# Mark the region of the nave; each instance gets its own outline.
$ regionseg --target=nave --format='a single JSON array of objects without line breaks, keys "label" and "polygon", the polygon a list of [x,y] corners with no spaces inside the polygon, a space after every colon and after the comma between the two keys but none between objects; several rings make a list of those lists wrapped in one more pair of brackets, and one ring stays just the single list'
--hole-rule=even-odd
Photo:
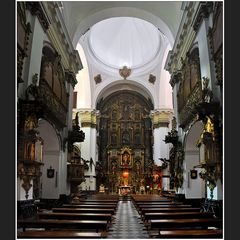
[{"label": "nave", "polygon": [[223,2],[207,1],[105,1],[101,2],[83,1],[28,1],[16,3],[17,35],[16,123],[17,129],[16,148],[16,210],[18,235],[31,237],[84,238],[131,238],[135,236],[151,238],[212,237],[222,237],[222,228],[224,199],[223,112],[224,81],[223,76]]},{"label": "nave", "polygon": [[223,236],[222,228],[223,224],[221,216],[203,210],[203,208],[195,207],[166,197],[154,195],[134,195],[121,197],[114,195],[96,195],[89,198],[84,198],[77,203],[63,204],[48,210],[39,207],[37,215],[33,218],[25,219],[19,219],[17,223],[18,227],[18,238],[35,238],[39,237],[54,238],[58,237],[63,238],[96,238],[127,239],[138,238],[142,239],[149,238],[219,238]]},{"label": "nave", "polygon": [[147,230],[142,221],[140,216],[132,202],[131,203],[130,199],[126,200],[122,199],[124,200],[119,201],[118,208],[111,227],[110,226],[109,231],[108,238],[126,239],[130,239],[135,238],[144,239],[149,237],[147,231]]}]

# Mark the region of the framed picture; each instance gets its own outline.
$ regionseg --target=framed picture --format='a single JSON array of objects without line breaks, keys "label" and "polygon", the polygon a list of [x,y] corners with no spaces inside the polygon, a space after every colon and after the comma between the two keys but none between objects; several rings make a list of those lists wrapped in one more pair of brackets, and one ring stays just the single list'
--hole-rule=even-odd
[{"label": "framed picture", "polygon": [[55,171],[56,170],[52,169],[51,165],[49,169],[47,169],[47,177],[49,178],[53,178],[54,177],[54,173]]},{"label": "framed picture", "polygon": [[197,179],[197,170],[193,169],[195,170],[190,170],[190,173],[191,179]]}]

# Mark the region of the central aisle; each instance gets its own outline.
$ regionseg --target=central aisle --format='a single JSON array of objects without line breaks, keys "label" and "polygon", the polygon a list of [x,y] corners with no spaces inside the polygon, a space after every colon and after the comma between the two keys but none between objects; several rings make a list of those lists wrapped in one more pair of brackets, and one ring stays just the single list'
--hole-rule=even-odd
[{"label": "central aisle", "polygon": [[149,237],[141,219],[136,209],[131,201],[119,201],[119,202],[115,218],[112,223],[112,225],[109,230],[108,237],[106,238],[128,239],[135,238],[139,238],[143,239],[145,238],[149,238]]}]

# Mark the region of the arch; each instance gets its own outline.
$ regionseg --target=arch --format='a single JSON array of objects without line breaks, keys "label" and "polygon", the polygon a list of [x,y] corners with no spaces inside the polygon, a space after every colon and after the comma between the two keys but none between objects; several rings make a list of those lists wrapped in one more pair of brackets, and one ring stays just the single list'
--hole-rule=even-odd
[{"label": "arch", "polygon": [[[60,169],[62,163],[61,162],[61,156],[60,152],[61,148],[61,143],[60,145],[61,140],[57,133],[55,128],[51,123],[44,119],[39,119],[38,124],[38,128],[39,134],[43,140],[44,144],[43,145],[43,165],[41,170],[42,174],[40,178],[40,186],[42,186],[40,197],[45,198],[58,198],[59,196],[59,180],[56,176],[58,173]],[[55,169],[55,173],[54,178],[48,178],[47,175],[47,169],[49,169],[50,168]]]},{"label": "arch", "polygon": [[147,21],[151,23],[159,29],[165,35],[166,35],[170,42],[171,46],[173,46],[174,40],[173,34],[167,25],[163,20],[147,11],[138,8],[128,7],[116,7],[112,8],[108,8],[97,12],[91,15],[89,15],[85,18],[79,23],[76,31],[73,35],[73,44],[75,48],[81,36],[85,34],[93,25],[102,20],[113,17],[134,17],[142,19]]},{"label": "arch", "polygon": [[193,170],[194,166],[200,165],[199,164],[199,150],[197,146],[197,142],[202,133],[203,125],[201,121],[195,121],[190,127],[184,138],[184,149],[185,155],[183,164],[184,170],[184,180],[183,187],[185,192],[186,198],[204,198],[206,190],[205,189],[205,183],[199,176],[199,171],[197,174],[197,179],[191,179],[190,176],[190,171]]},{"label": "arch", "polygon": [[146,99],[150,99],[150,100],[154,107],[156,105],[154,104],[158,101],[157,100],[156,96],[152,93],[144,86],[140,83],[135,81],[127,82],[125,81],[127,80],[119,80],[109,83],[105,83],[107,84],[100,89],[97,89],[95,95],[92,97],[94,97],[93,101],[94,105],[93,107],[95,108],[100,100],[100,99],[104,99],[115,92],[123,90],[126,90],[139,93],[141,95]]}]

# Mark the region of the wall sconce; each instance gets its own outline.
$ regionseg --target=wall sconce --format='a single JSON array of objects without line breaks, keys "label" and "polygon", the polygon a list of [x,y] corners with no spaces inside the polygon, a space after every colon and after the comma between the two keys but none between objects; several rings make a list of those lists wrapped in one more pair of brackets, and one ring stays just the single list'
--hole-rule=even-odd
[{"label": "wall sconce", "polygon": [[54,176],[55,169],[51,168],[53,167],[51,165],[49,169],[47,169],[47,177],[49,178],[53,178]]}]

